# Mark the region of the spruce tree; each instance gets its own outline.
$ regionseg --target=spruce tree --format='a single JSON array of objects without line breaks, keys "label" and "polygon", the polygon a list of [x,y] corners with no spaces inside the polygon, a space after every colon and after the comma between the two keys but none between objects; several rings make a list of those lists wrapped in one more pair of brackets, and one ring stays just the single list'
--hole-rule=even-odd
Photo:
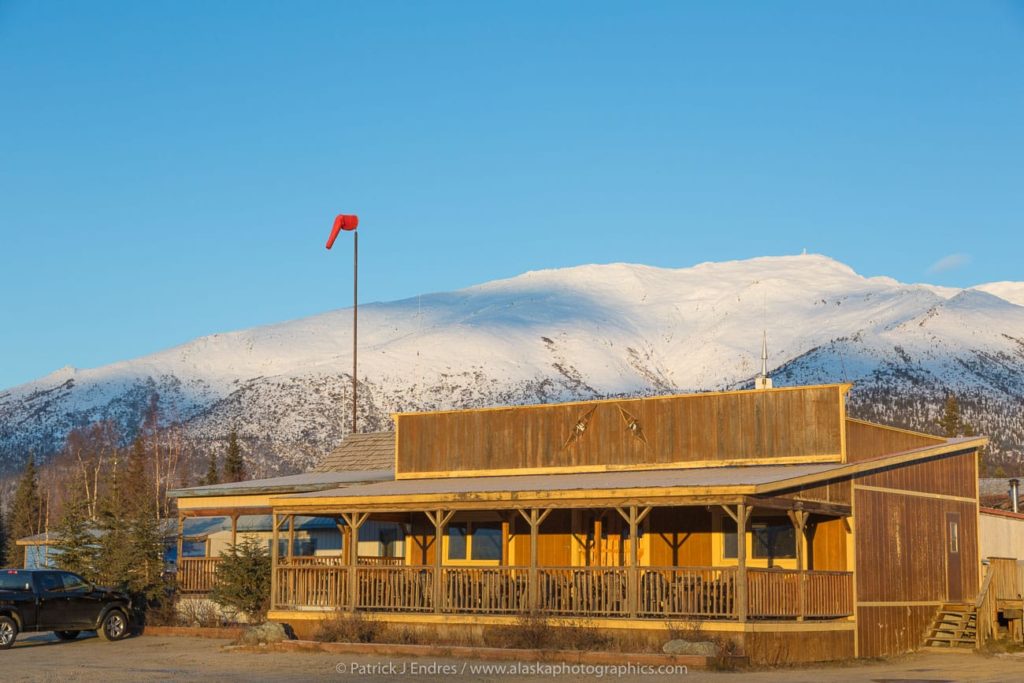
[{"label": "spruce tree", "polygon": [[96,537],[93,532],[94,526],[88,516],[88,504],[83,498],[78,497],[66,503],[62,518],[55,532],[56,540],[54,544],[54,563],[61,568],[78,574],[91,581],[97,581],[97,562],[98,546]]},{"label": "spruce tree", "polygon": [[261,623],[265,618],[270,599],[271,583],[271,559],[265,544],[254,537],[246,537],[240,543],[229,545],[227,551],[221,553],[220,560],[216,566],[216,581],[209,597],[219,605],[235,609],[245,614],[251,623]]},{"label": "spruce tree", "polygon": [[38,487],[38,481],[34,455],[30,454],[24,470],[16,489],[13,502],[10,509],[8,535],[11,545],[18,539],[40,533],[40,522],[42,503]]},{"label": "spruce tree", "polygon": [[940,427],[947,438],[952,438],[960,435],[963,431],[963,425],[958,401],[951,392],[946,399],[943,414],[939,422]]},{"label": "spruce tree", "polygon": [[229,435],[227,451],[224,463],[224,482],[239,482],[244,480],[246,476],[244,462],[238,440],[237,431],[233,429]]},{"label": "spruce tree", "polygon": [[211,450],[209,458],[208,468],[204,478],[200,481],[201,485],[215,485],[220,483],[217,462],[216,451]]},{"label": "spruce tree", "polygon": [[147,475],[146,452],[141,440],[137,440],[129,452],[124,472],[103,502],[97,524],[98,531],[96,565],[100,573],[99,579],[101,583],[122,588],[140,599],[140,604],[160,593],[163,564],[163,546],[160,522],[153,513]]}]

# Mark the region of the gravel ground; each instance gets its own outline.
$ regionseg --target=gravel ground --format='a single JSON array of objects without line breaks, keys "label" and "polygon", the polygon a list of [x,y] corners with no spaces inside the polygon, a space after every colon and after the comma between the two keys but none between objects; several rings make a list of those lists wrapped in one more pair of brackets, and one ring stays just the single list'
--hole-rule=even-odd
[{"label": "gravel ground", "polygon": [[[139,636],[115,643],[104,643],[89,633],[70,643],[59,642],[49,634],[21,636],[13,649],[0,652],[0,681],[52,681],[62,683],[82,681],[317,681],[392,681],[423,682],[440,680],[491,681],[513,680],[522,682],[611,680],[624,682],[689,680],[716,683],[819,683],[823,681],[931,683],[942,681],[1024,681],[1024,656],[983,656],[972,654],[919,654],[873,663],[730,673],[692,672],[685,676],[679,673],[593,671],[582,673],[549,669],[503,674],[480,667],[515,667],[514,662],[485,662],[474,660],[393,658],[315,653],[242,652],[225,647],[228,641],[181,637]],[[558,665],[547,663],[539,666],[553,667]],[[519,664],[526,668],[537,664]]]}]

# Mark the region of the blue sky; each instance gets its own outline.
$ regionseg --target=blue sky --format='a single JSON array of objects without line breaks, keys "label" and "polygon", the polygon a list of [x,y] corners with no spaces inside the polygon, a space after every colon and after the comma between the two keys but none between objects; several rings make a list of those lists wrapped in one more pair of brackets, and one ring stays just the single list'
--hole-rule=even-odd
[{"label": "blue sky", "polygon": [[205,334],[295,318],[350,304],[350,243],[342,239],[331,254],[322,247],[335,212],[360,213],[361,301],[386,300],[465,286],[538,268],[621,261],[671,267],[769,254],[821,252],[845,262],[864,274],[960,286],[1005,279],[1024,280],[1024,6],[1021,2],[691,3],[136,2],[0,0],[0,388],[22,383],[67,364],[86,368],[152,352]]}]

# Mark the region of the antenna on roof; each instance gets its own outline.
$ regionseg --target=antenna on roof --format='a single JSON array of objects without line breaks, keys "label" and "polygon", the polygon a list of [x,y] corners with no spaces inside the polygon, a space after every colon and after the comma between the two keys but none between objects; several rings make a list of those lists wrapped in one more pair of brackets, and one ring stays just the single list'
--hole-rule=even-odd
[{"label": "antenna on roof", "polygon": [[755,389],[763,390],[772,388],[772,380],[768,374],[768,368],[767,361],[768,357],[767,350],[767,342],[766,329],[763,333],[761,358],[762,364],[761,372],[755,379]]}]

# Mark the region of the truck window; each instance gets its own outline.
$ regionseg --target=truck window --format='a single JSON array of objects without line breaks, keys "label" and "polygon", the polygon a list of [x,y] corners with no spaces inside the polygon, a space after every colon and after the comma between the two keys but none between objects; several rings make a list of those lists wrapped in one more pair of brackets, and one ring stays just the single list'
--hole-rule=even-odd
[{"label": "truck window", "polygon": [[27,573],[14,571],[5,571],[0,573],[0,590],[26,592],[31,591],[30,579],[31,575]]},{"label": "truck window", "polygon": [[39,588],[41,592],[64,592],[63,583],[60,574],[56,572],[45,572],[40,574]]},{"label": "truck window", "polygon": [[66,592],[83,592],[89,590],[89,585],[83,578],[71,573],[62,573],[63,587]]}]

